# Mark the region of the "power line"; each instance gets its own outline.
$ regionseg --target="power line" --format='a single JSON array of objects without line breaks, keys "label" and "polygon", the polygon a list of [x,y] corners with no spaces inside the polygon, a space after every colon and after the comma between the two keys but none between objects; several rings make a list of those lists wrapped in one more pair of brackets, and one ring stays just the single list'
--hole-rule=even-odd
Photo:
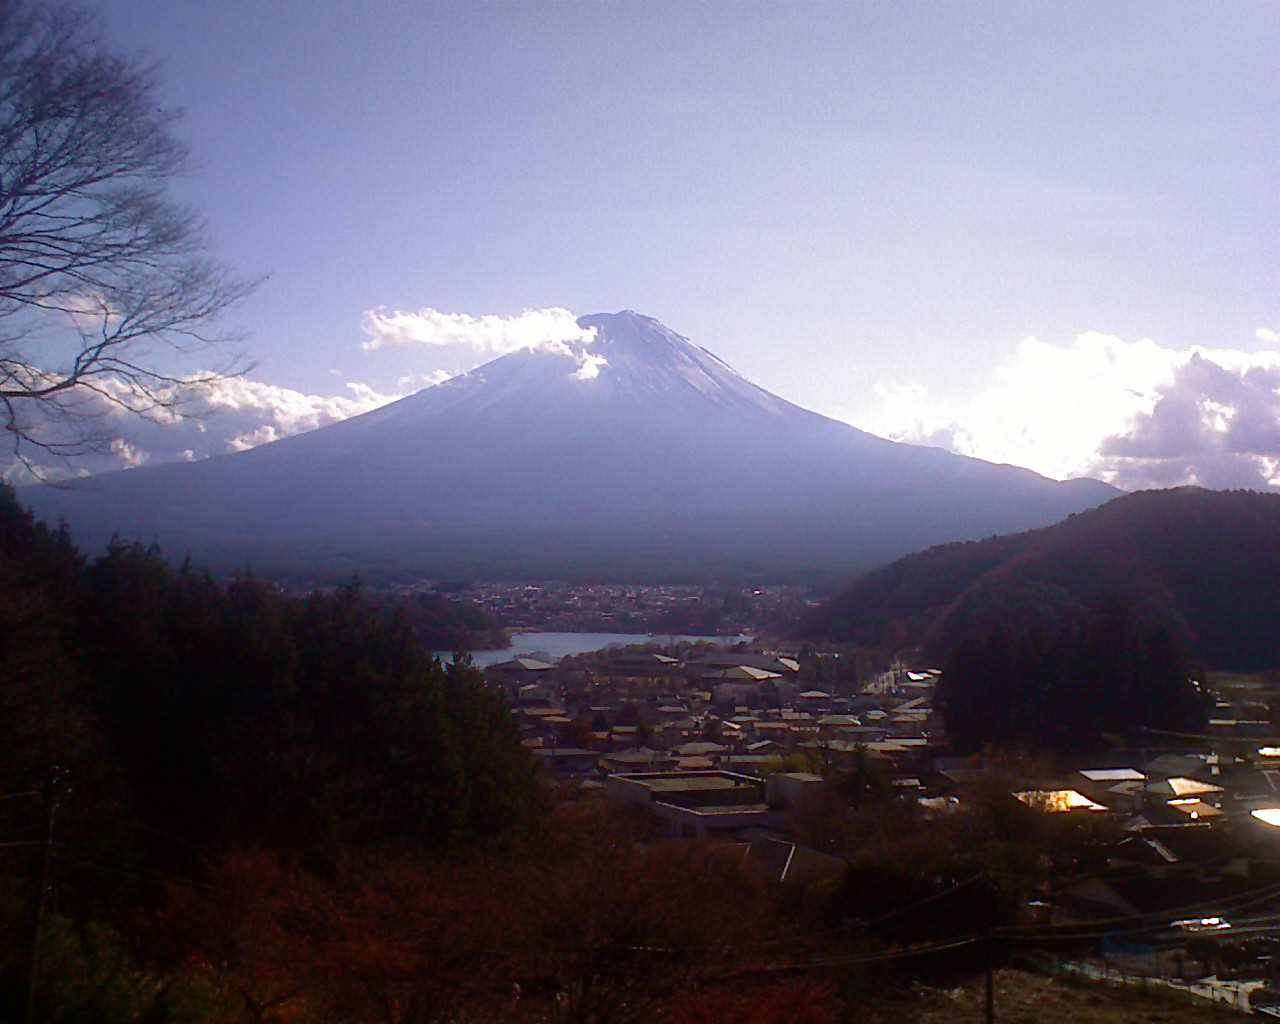
[{"label": "power line", "polygon": [[946,898],[982,879],[983,875],[979,873],[944,890],[868,919],[852,921],[840,926],[821,931],[778,937],[755,944],[752,948],[761,948],[790,942],[821,938],[858,930],[864,930]]},{"label": "power line", "polygon": [[1141,914],[1121,915],[1073,924],[1034,926],[1007,926],[996,931],[1003,935],[1052,934],[1081,928],[1095,929],[1100,925],[1116,924],[1120,925],[1133,924],[1146,921],[1156,921],[1171,917],[1187,916],[1203,909],[1228,908],[1240,909],[1273,898],[1280,898],[1280,883],[1242,892],[1235,895]]},{"label": "power line", "polygon": [[950,940],[901,949],[879,954],[852,954],[812,958],[743,968],[727,973],[726,977],[753,974],[888,962],[918,957],[973,945],[982,941],[982,935],[972,934]]},{"label": "power line", "polygon": [[1280,745],[1280,737],[1215,735],[1209,734],[1200,734],[1158,729],[1142,726],[1140,731],[1156,735],[1213,742],[1228,742],[1247,743],[1259,745]]}]

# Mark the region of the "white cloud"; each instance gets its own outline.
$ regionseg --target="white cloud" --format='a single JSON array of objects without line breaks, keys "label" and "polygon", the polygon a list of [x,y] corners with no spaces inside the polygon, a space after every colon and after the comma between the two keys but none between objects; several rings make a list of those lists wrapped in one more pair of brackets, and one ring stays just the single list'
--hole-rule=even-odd
[{"label": "white cloud", "polygon": [[114,438],[110,445],[111,454],[122,462],[125,468],[135,468],[144,464],[150,460],[150,453],[140,449],[119,438]]},{"label": "white cloud", "polygon": [[1164,486],[1166,481],[1197,484],[1215,488],[1263,488],[1280,486],[1276,470],[1280,446],[1280,353],[1257,353],[1242,364],[1238,353],[1195,353],[1177,368],[1171,381],[1159,389],[1159,397],[1149,412],[1138,413],[1124,431],[1103,440],[1095,467],[1103,476],[1127,487]]},{"label": "white cloud", "polygon": [[400,376],[397,380],[397,388],[402,395],[412,393],[418,390],[439,384],[451,379],[454,375],[445,370],[438,370],[425,374]]},{"label": "white cloud", "polygon": [[880,406],[874,426],[864,420],[863,424],[866,428],[896,441],[942,448],[962,454],[971,454],[972,440],[965,429],[953,420],[948,420],[946,413],[939,404],[932,400],[925,386],[916,382],[889,381],[876,383],[875,390]]},{"label": "white cloud", "polygon": [[[310,394],[244,377],[220,380],[189,389],[176,409],[159,408],[144,420],[93,394],[85,396],[94,406],[83,411],[96,417],[99,428],[112,437],[102,451],[77,458],[73,466],[58,462],[34,450],[29,453],[46,479],[91,471],[98,472],[175,461],[195,461],[215,455],[237,452],[367,412],[448,378],[448,373],[402,376],[393,391],[385,392],[362,382],[348,382],[346,394],[328,395]],[[0,469],[0,477],[18,484],[32,479],[22,464],[15,461]]]},{"label": "white cloud", "polygon": [[887,437],[921,443],[942,443],[953,450],[987,460],[1026,466],[1051,477],[1063,478],[1084,473],[1103,438],[1122,430],[1131,417],[1155,401],[1154,387],[1171,377],[1177,356],[1148,340],[1129,343],[1115,337],[1092,332],[1079,335],[1070,346],[1055,346],[1030,336],[1020,343],[1010,361],[995,370],[991,385],[969,396],[932,399],[920,385],[908,382],[877,388],[878,406],[858,421],[858,425]]},{"label": "white cloud", "polygon": [[1267,343],[1273,344],[1280,343],[1280,333],[1272,329],[1264,327],[1260,327],[1255,331],[1255,335],[1258,340]]},{"label": "white cloud", "polygon": [[228,449],[233,452],[242,452],[280,439],[282,436],[273,424],[264,424],[256,429],[233,437],[227,442]]},{"label": "white cloud", "polygon": [[[401,376],[388,392],[364,382],[347,382],[343,394],[310,394],[244,377],[184,389],[180,405],[150,409],[144,420],[130,414],[100,394],[84,393],[77,413],[93,420],[105,439],[102,448],[65,463],[35,449],[27,453],[44,479],[175,461],[196,461],[216,455],[243,451],[288,436],[338,422],[445,381],[491,357],[528,348],[575,361],[571,376],[583,382],[597,378],[608,360],[585,349],[596,339],[596,329],[579,327],[572,311],[556,307],[524,311],[514,316],[449,314],[428,307],[415,312],[370,309],[363,315],[364,351],[374,351],[387,346],[417,345],[432,348],[447,367]],[[32,476],[19,459],[0,460],[0,479],[27,483]],[[102,308],[86,299],[73,311],[80,316],[104,315]],[[127,388],[115,395],[123,403],[132,402]],[[109,379],[98,382],[108,393],[117,391]],[[329,375],[341,378],[341,370],[328,369]]]},{"label": "white cloud", "polygon": [[485,355],[499,355],[525,348],[554,346],[569,342],[591,343],[595,336],[594,328],[579,328],[574,314],[567,309],[556,307],[524,311],[516,315],[445,313],[426,307],[416,312],[370,309],[364,313],[362,326],[367,339],[362,346],[367,352],[391,345],[416,345],[470,349]]},{"label": "white cloud", "polygon": [[599,354],[584,352],[581,357],[581,362],[577,370],[570,375],[573,379],[584,381],[593,380],[599,376],[601,368],[607,365],[607,359]]},{"label": "white cloud", "polygon": [[1197,483],[1207,486],[1280,486],[1273,467],[1280,448],[1280,352],[1205,348],[1171,349],[1149,339],[1131,341],[1098,332],[1086,332],[1067,345],[1055,345],[1030,337],[1021,342],[1010,359],[995,371],[992,383],[972,395],[934,400],[920,384],[901,382],[877,388],[877,405],[855,421],[862,427],[895,439],[937,445],[988,460],[1026,466],[1051,477],[1098,476],[1124,487],[1157,486]]},{"label": "white cloud", "polygon": [[278,432],[278,436],[285,436],[329,424],[372,409],[402,396],[398,394],[387,394],[361,383],[346,383],[349,395],[314,395],[242,377],[221,380],[195,390],[182,409],[183,413],[205,417],[239,413],[265,417]]},{"label": "white cloud", "polygon": [[[527,310],[515,315],[446,313],[427,307],[416,312],[368,310],[364,313],[362,326],[367,340],[361,345],[365,351],[374,351],[388,346],[419,345],[450,353],[445,359],[464,369],[472,369],[477,361],[528,349],[576,360],[577,368],[569,375],[574,379],[584,381],[596,379],[607,362],[605,357],[584,350],[596,339],[596,329],[579,327],[575,313],[561,307]],[[438,370],[438,378],[447,378],[448,374]]]}]

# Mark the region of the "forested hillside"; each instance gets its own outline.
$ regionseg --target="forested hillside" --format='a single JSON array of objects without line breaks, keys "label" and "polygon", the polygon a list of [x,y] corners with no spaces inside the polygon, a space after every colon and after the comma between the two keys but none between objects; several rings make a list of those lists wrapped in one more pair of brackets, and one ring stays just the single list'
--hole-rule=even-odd
[{"label": "forested hillside", "polygon": [[369,602],[384,618],[393,619],[399,615],[409,627],[423,647],[431,651],[473,651],[505,647],[510,644],[510,635],[481,607],[472,601],[451,598],[434,591],[420,591],[409,594],[374,593],[368,596]]},{"label": "forested hillside", "polygon": [[[495,837],[527,816],[533,803],[532,772],[504,706],[467,667],[444,669],[415,641],[406,620],[381,618],[354,589],[290,600],[246,574],[225,587],[188,566],[172,571],[155,551],[120,543],[91,564],[80,557],[67,536],[31,522],[6,493],[1,500],[4,635],[12,648],[0,749],[26,752],[3,762],[9,788],[22,790],[54,764],[74,768],[77,779],[101,779],[125,817],[145,824],[161,821],[200,841],[309,840],[317,836],[374,842],[401,837],[428,838],[437,845]],[[45,711],[25,698],[32,693],[52,706]]]},{"label": "forested hillside", "polygon": [[532,765],[502,700],[484,688],[479,673],[466,666],[441,666],[415,638],[407,620],[372,609],[355,588],[293,600],[245,574],[226,587],[188,566],[173,571],[157,552],[121,543],[92,563],[80,556],[67,533],[34,523],[5,488],[0,491],[0,633],[5,671],[0,682],[0,795],[0,836],[8,845],[0,894],[0,1017],[13,1020],[25,981],[47,830],[54,833],[58,910],[77,919],[121,923],[165,877],[186,878],[200,890],[210,866],[249,848],[317,867],[405,846],[443,857],[501,848],[529,832],[543,807]]},{"label": "forested hillside", "polygon": [[1139,746],[1150,738],[1146,730],[1204,731],[1212,701],[1197,677],[1204,677],[1188,651],[1165,627],[1136,619],[1127,605],[1115,603],[1095,609],[1076,621],[1028,627],[998,625],[965,638],[948,654],[936,698],[945,718],[949,740],[956,752],[968,754],[984,749],[1023,750],[1044,753],[1094,752],[1106,746],[1106,736],[1127,737]]},{"label": "forested hillside", "polygon": [[964,641],[986,634],[992,627],[1049,630],[1077,622],[1107,603],[1123,603],[1138,620],[1162,626],[1212,668],[1245,668],[1280,665],[1280,495],[1244,491],[1216,492],[1195,488],[1133,493],[1047,528],[974,542],[944,545],[905,558],[862,577],[809,616],[799,629],[804,634],[873,644],[889,637],[898,645],[920,645],[940,659]]}]

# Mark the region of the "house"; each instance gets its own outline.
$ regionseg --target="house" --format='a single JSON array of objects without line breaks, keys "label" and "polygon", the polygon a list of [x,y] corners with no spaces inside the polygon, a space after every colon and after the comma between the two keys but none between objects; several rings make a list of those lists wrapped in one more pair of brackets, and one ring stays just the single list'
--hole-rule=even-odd
[{"label": "house", "polygon": [[817,720],[820,736],[824,738],[834,738],[841,737],[846,730],[860,728],[861,724],[859,719],[850,715],[828,714],[820,716]]},{"label": "house", "polygon": [[726,771],[694,772],[657,771],[612,774],[605,780],[608,798],[622,805],[642,807],[649,813],[656,832],[669,837],[699,839],[718,837],[727,838],[754,826],[768,826],[774,823],[775,816],[765,799],[765,782],[761,779]]},{"label": "house", "polygon": [[585,715],[593,722],[593,727],[602,726],[606,729],[617,722],[622,711],[622,704],[598,704],[588,706]]},{"label": "house", "polygon": [[1184,815],[1192,821],[1204,821],[1224,815],[1222,810],[1199,799],[1189,798],[1169,801],[1167,805],[1171,810]]},{"label": "house", "polygon": [[1202,882],[1216,882],[1229,875],[1247,879],[1249,872],[1248,857],[1219,829],[1202,825],[1192,828],[1156,829],[1128,836],[1112,849],[1110,859],[1114,866],[1139,870],[1158,878],[1187,878]]},{"label": "house", "polygon": [[674,769],[677,759],[664,752],[644,747],[629,748],[604,755],[599,761],[607,772],[665,771]]},{"label": "house", "polygon": [[826,781],[821,775],[805,772],[779,772],[768,777],[766,788],[766,800],[770,806],[790,808],[799,806],[812,795],[821,791],[826,786]]},{"label": "house", "polygon": [[1280,770],[1274,767],[1255,768],[1241,765],[1233,767],[1228,774],[1224,773],[1219,779],[1234,805],[1247,808],[1274,806],[1280,795]]},{"label": "house", "polygon": [[776,677],[789,678],[798,675],[800,666],[794,659],[752,652],[731,650],[708,652],[688,662],[686,668],[690,678],[700,679],[724,670],[745,667],[761,670],[772,674]]},{"label": "house", "polygon": [[[1098,797],[1099,801],[1117,811],[1126,812],[1135,812],[1140,810],[1146,801],[1145,785],[1142,781],[1132,780],[1117,783],[1109,787]],[[1094,796],[1093,791],[1081,789],[1089,796]]]},{"label": "house", "polygon": [[775,682],[782,678],[780,673],[748,665],[737,665],[729,668],[708,670],[701,679],[713,688],[715,706],[723,708],[748,708],[752,706],[760,707],[768,703],[777,703]]},{"label": "house", "polygon": [[1137,808],[1142,798],[1143,787],[1147,785],[1147,777],[1136,768],[1085,768],[1075,774],[1076,788],[1090,799],[1114,808],[1122,804],[1131,805],[1128,809]]},{"label": "house", "polygon": [[813,740],[798,744],[802,750],[810,751],[825,764],[843,770],[853,769],[863,757],[869,757],[898,764],[894,755],[901,755],[904,761],[909,758],[908,748],[886,743],[858,743],[842,740],[819,741]]},{"label": "house", "polygon": [[1149,782],[1145,787],[1145,792],[1155,798],[1171,801],[1192,798],[1216,797],[1224,792],[1223,787],[1196,779],[1182,776],[1176,776]]},{"label": "house", "polygon": [[565,715],[563,708],[536,706],[529,706],[518,709],[516,716],[517,725],[524,734],[542,737],[545,739],[557,736],[563,727],[569,720]]},{"label": "house", "polygon": [[514,696],[520,687],[530,683],[545,682],[555,670],[556,666],[540,660],[528,657],[520,657],[493,664],[483,670],[487,682],[501,689],[510,696]]},{"label": "house", "polygon": [[515,702],[520,705],[527,705],[550,706],[559,700],[559,687],[549,680],[520,684],[515,691]]},{"label": "house", "polygon": [[707,757],[716,756],[726,753],[730,748],[726,745],[708,741],[693,741],[676,746],[671,752],[681,757]]},{"label": "house", "polygon": [[1013,793],[1014,797],[1029,807],[1049,813],[1094,812],[1107,811],[1106,807],[1096,803],[1075,789],[1058,789],[1056,790],[1032,790]]},{"label": "house", "polygon": [[597,676],[597,685],[628,690],[670,690],[680,675],[681,666],[678,659],[655,652],[629,652],[613,655]]},{"label": "house", "polygon": [[578,748],[541,747],[531,750],[535,763],[544,767],[554,775],[560,777],[585,775],[593,772],[599,763],[600,755],[595,751]]},{"label": "house", "polygon": [[1167,803],[1156,803],[1147,805],[1126,820],[1124,827],[1126,831],[1141,832],[1153,829],[1163,829],[1187,827],[1204,827],[1205,822],[1200,818],[1198,808],[1194,818],[1189,811],[1179,809]]},{"label": "house", "polygon": [[735,755],[731,754],[720,758],[720,766],[728,770],[758,776],[762,775],[766,769],[778,762],[778,756],[769,754],[745,754]]},{"label": "house", "polygon": [[1213,774],[1210,764],[1202,757],[1192,755],[1162,754],[1142,766],[1142,771],[1150,778],[1188,777],[1208,780]]},{"label": "house", "polygon": [[761,721],[754,724],[753,731],[758,740],[773,742],[775,747],[780,747],[784,745],[791,732],[791,725],[783,721]]}]

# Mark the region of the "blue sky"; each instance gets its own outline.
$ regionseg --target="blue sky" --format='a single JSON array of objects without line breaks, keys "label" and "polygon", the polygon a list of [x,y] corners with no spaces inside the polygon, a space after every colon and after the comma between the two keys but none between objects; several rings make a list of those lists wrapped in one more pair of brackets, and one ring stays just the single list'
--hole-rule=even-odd
[{"label": "blue sky", "polygon": [[[884,434],[935,443],[1060,476],[1091,471],[1130,484],[1279,478],[1265,445],[1242,452],[1212,415],[1280,417],[1280,309],[1280,44],[1280,21],[1272,4],[782,3],[481,3],[114,0],[101,7],[111,44],[161,61],[164,98],[188,110],[181,129],[201,167],[180,193],[205,214],[222,258],[270,278],[241,310],[258,384],[316,398],[390,393],[479,361],[464,345],[365,345],[369,310],[513,315],[551,306],[583,313],[632,308],[655,316],[785,398]],[[1203,437],[1170,458],[1152,434],[1174,406],[1200,416]],[[1187,368],[1197,347],[1232,377],[1211,397]]]}]

